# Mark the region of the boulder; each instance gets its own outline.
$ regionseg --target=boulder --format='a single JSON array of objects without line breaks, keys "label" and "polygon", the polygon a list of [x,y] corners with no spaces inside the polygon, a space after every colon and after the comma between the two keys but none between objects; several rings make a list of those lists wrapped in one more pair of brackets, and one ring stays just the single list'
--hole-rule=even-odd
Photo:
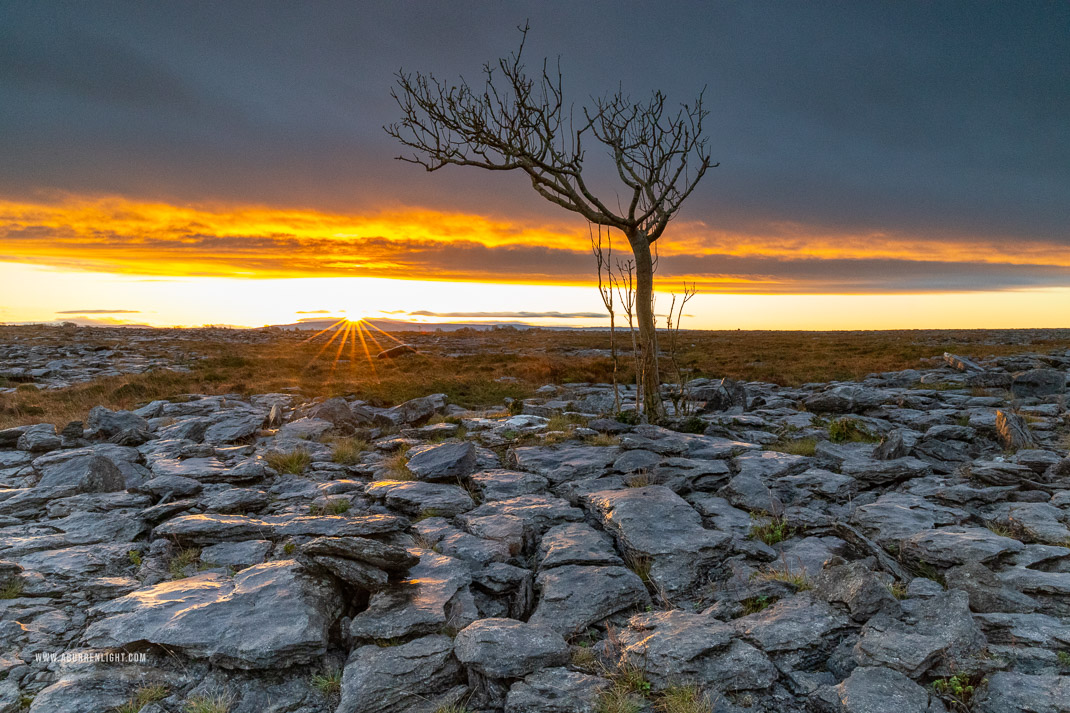
[{"label": "boulder", "polygon": [[453,643],[449,637],[442,635],[431,635],[394,646],[382,647],[372,644],[353,649],[346,662],[341,685],[340,701],[335,713],[432,713],[456,702],[466,690],[459,685],[463,679],[461,667],[452,655]]},{"label": "boulder", "polygon": [[730,538],[727,534],[704,529],[700,515],[682,498],[662,485],[620,490],[597,491],[583,498],[588,507],[600,517],[606,530],[614,536],[622,552],[634,562],[648,562],[650,582],[671,597],[707,580],[709,570],[724,559]]},{"label": "boulder", "polygon": [[1070,676],[1049,675],[1033,675],[1021,673],[999,671],[989,677],[987,686],[974,707],[980,713],[1007,713],[1013,711],[1022,711],[1030,713],[1070,713]]},{"label": "boulder", "polygon": [[1008,554],[1020,551],[1025,547],[1020,541],[995,534],[986,528],[972,527],[947,527],[920,532],[902,541],[900,550],[903,557],[944,568],[969,562],[987,562]]},{"label": "boulder", "polygon": [[563,565],[624,565],[614,548],[612,541],[607,535],[594,529],[585,523],[568,523],[553,527],[544,534],[539,546],[537,556],[538,569],[544,570]]},{"label": "boulder", "polygon": [[547,626],[566,636],[576,634],[618,612],[650,605],[650,598],[642,581],[635,573],[625,567],[565,565],[541,572],[536,579],[536,588],[540,594],[539,602],[528,622]]},{"label": "boulder", "polygon": [[564,665],[569,661],[569,647],[560,633],[546,626],[504,618],[488,618],[476,621],[461,630],[454,639],[454,653],[458,660],[467,667],[486,677],[494,679],[513,679],[520,678],[543,668]]},{"label": "boulder", "polygon": [[93,435],[104,438],[110,438],[130,429],[151,431],[148,421],[137,414],[129,411],[112,411],[103,406],[95,406],[88,413],[87,426]]},{"label": "boulder", "polygon": [[415,481],[378,481],[369,484],[365,490],[366,495],[382,501],[389,507],[412,516],[429,516],[452,517],[475,508],[475,503],[465,489],[455,485]]},{"label": "boulder", "polygon": [[505,713],[596,713],[601,710],[600,693],[611,685],[607,679],[562,668],[544,668],[513,684],[508,693],[504,708]]},{"label": "boulder", "polygon": [[946,709],[934,693],[916,683],[901,673],[887,667],[861,666],[854,669],[849,677],[838,685],[822,687],[810,697],[810,706],[817,713],[943,713]]},{"label": "boulder", "polygon": [[408,469],[421,480],[452,480],[469,475],[476,470],[477,458],[475,445],[468,441],[446,443],[413,450],[407,462]]},{"label": "boulder", "polygon": [[1011,385],[1011,390],[1014,395],[1019,398],[1040,397],[1063,394],[1066,389],[1066,372],[1054,369],[1031,369],[1014,375]]},{"label": "boulder", "polygon": [[311,576],[292,559],[253,566],[231,577],[210,572],[145,588],[96,607],[93,613],[104,616],[90,625],[82,640],[86,645],[105,648],[118,648],[144,642],[165,646],[191,658],[204,659],[223,668],[252,669],[284,668],[312,662],[327,651],[329,629],[341,612],[341,594],[332,583]]},{"label": "boulder", "polygon": [[99,493],[120,491],[126,488],[125,479],[119,468],[107,457],[96,455],[87,455],[73,458],[45,468],[36,486],[37,491],[46,491],[50,497],[63,497],[80,493]]}]

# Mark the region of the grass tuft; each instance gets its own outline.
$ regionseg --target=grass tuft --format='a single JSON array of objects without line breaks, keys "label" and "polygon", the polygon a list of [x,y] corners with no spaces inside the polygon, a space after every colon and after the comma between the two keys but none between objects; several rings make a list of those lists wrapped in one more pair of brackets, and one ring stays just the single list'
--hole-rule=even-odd
[{"label": "grass tuft", "polygon": [[606,447],[615,446],[620,444],[620,439],[618,436],[604,433],[600,433],[592,436],[589,436],[584,440],[587,445],[599,447]]},{"label": "grass tuft", "polygon": [[195,547],[190,547],[182,549],[171,558],[168,565],[172,580],[178,580],[187,577],[185,570],[190,566],[198,562],[200,557],[200,549]]},{"label": "grass tuft", "polygon": [[875,443],[880,441],[880,437],[869,431],[861,421],[848,417],[841,417],[829,423],[829,434],[830,440],[837,443],[848,442],[871,442]]},{"label": "grass tuft", "polygon": [[360,462],[361,454],[369,447],[366,440],[350,437],[337,439],[332,442],[332,461],[339,464],[346,465],[354,465]]},{"label": "grass tuft", "polygon": [[383,464],[389,475],[389,480],[406,481],[411,481],[416,480],[416,476],[407,468],[408,456],[403,452],[394,455],[387,459]]},{"label": "grass tuft", "polygon": [[265,460],[271,468],[282,474],[288,474],[299,475],[303,473],[311,462],[311,456],[308,451],[302,448],[299,448],[287,453],[279,452],[270,452],[265,456]]},{"label": "grass tuft", "polygon": [[230,695],[220,694],[214,695],[202,695],[196,696],[187,700],[183,709],[184,713],[229,713],[232,702]]},{"label": "grass tuft", "polygon": [[675,685],[669,687],[660,694],[655,704],[655,710],[659,713],[712,713],[712,702],[708,695],[702,692],[700,688],[694,685]]},{"label": "grass tuft", "polygon": [[793,455],[808,456],[814,456],[818,440],[815,438],[808,437],[795,439],[787,438],[782,438],[771,445],[766,446],[765,450],[775,451]]},{"label": "grass tuft", "polygon": [[340,694],[343,673],[341,669],[333,668],[323,673],[313,675],[311,679],[311,684],[323,695],[330,698]]},{"label": "grass tuft", "polygon": [[[795,529],[787,524],[786,520],[781,516],[772,516],[766,522],[760,523],[756,523],[752,526],[748,536],[751,539],[757,539],[771,546],[788,539],[795,534]],[[752,517],[761,517],[761,515],[752,512]]]},{"label": "grass tuft", "polygon": [[133,697],[119,707],[114,709],[115,713],[138,713],[142,708],[150,703],[162,700],[168,696],[170,691],[166,686],[160,685],[154,685],[152,686],[145,686],[138,688]]},{"label": "grass tuft", "polygon": [[22,581],[18,579],[13,579],[0,588],[0,600],[11,600],[19,598],[23,592],[24,586]]}]

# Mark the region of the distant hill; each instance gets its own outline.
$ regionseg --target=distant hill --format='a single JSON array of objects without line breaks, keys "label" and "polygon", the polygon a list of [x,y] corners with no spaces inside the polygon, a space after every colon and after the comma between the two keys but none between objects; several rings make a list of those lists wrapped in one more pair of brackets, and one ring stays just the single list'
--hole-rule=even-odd
[{"label": "distant hill", "polygon": [[[498,327],[512,327],[518,329],[530,329],[538,326],[520,322],[468,322],[428,323],[386,319],[371,319],[364,322],[387,332],[430,332],[438,330],[447,331],[457,331],[463,329],[489,330]],[[333,319],[316,319],[294,323],[275,325],[266,325],[265,328],[271,328],[313,330],[317,331],[329,328],[339,320]]]}]

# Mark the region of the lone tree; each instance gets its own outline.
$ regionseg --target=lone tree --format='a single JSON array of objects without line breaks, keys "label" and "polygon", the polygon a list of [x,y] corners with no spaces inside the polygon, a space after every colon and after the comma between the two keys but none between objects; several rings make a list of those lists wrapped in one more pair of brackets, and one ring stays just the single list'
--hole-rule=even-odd
[{"label": "lone tree", "polygon": [[[484,85],[475,89],[462,78],[457,84],[443,83],[430,74],[398,72],[392,94],[403,114],[400,121],[384,128],[414,153],[397,157],[434,171],[448,165],[471,166],[497,171],[521,171],[527,175],[538,195],[599,225],[619,230],[627,239],[635,259],[635,295],[644,408],[649,421],[659,421],[666,415],[660,392],[653,302],[653,272],[652,247],[708,169],[712,166],[701,124],[707,115],[701,92],[693,104],[667,110],[665,95],[656,90],[647,101],[634,102],[620,90],[592,100],[579,117],[564,103],[560,67],[551,75],[544,60],[540,76],[528,77],[521,59],[528,29],[525,25],[517,52],[483,67]],[[625,191],[613,191],[612,200],[595,195],[584,176],[585,138],[592,137],[606,148]]]}]

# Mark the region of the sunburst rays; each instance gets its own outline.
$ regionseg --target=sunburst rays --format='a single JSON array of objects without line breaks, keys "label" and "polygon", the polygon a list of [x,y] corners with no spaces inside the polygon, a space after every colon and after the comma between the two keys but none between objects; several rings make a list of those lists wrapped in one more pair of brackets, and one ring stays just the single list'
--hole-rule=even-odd
[{"label": "sunburst rays", "polygon": [[319,350],[310,360],[309,365],[321,358],[333,344],[335,348],[328,379],[333,379],[348,344],[348,359],[350,367],[350,375],[355,378],[358,374],[358,345],[373,378],[379,382],[379,377],[371,347],[375,347],[377,353],[384,351],[384,346],[376,337],[375,332],[400,346],[403,342],[372,323],[363,319],[351,320],[342,318],[303,340],[301,344],[313,343],[321,336],[329,335]]}]

